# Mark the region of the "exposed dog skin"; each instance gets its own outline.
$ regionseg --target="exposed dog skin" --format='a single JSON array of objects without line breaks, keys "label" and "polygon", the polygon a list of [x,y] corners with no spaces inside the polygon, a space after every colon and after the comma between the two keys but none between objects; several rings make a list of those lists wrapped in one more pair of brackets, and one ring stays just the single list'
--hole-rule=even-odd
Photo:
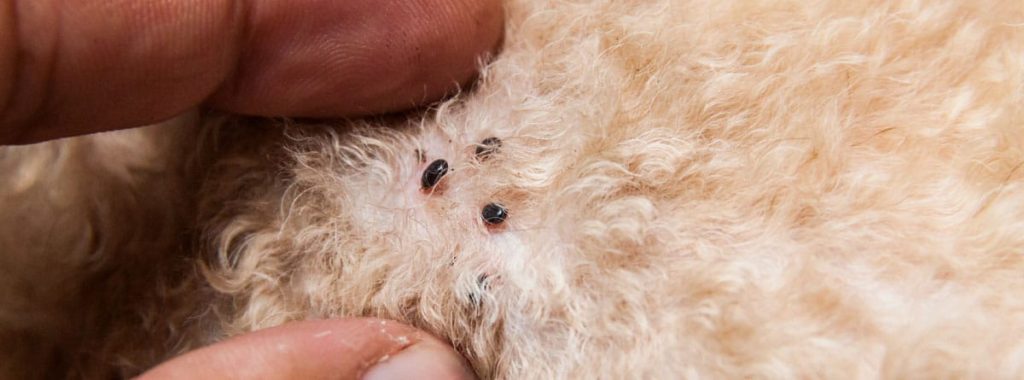
[{"label": "exposed dog skin", "polygon": [[[2,150],[0,257],[0,337],[20,344],[4,345],[0,355],[92,377],[134,374],[178,352],[235,334],[301,319],[372,315],[404,321],[452,342],[486,378],[908,378],[1019,378],[1024,376],[1024,153],[1024,1],[779,2],[725,1],[585,2],[520,0],[509,2],[505,47],[473,89],[412,117],[311,125],[200,115],[153,128]],[[3,363],[1,370],[24,375],[33,371]]]}]

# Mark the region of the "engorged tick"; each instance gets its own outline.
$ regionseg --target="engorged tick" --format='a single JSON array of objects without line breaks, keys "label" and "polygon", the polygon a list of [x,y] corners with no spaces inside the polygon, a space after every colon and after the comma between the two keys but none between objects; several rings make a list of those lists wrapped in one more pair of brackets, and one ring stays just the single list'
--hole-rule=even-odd
[{"label": "engorged tick", "polygon": [[441,179],[449,170],[449,166],[446,160],[442,159],[438,159],[430,163],[424,171],[421,178],[421,185],[423,189],[431,189],[436,186]]},{"label": "engorged tick", "polygon": [[483,207],[481,215],[484,222],[489,225],[497,225],[502,223],[508,218],[508,210],[502,205],[495,203],[489,203]]},{"label": "engorged tick", "polygon": [[496,137],[488,137],[482,141],[477,146],[475,151],[476,157],[480,160],[485,160],[491,155],[497,152],[502,145],[502,141]]}]

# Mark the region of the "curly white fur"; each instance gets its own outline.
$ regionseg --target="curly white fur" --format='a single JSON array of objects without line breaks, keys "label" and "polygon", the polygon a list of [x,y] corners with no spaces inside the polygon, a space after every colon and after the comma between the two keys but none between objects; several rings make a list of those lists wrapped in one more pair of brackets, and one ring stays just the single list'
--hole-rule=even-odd
[{"label": "curly white fur", "polygon": [[[521,0],[510,2],[506,46],[473,90],[409,120],[356,121],[343,126],[289,126],[221,145],[198,193],[198,224],[207,253],[199,267],[217,302],[198,335],[211,339],[298,319],[366,315],[394,318],[424,328],[454,343],[482,376],[500,378],[812,378],[939,377],[1018,378],[1024,375],[1024,121],[1024,3],[1017,1],[958,1],[818,2],[661,0],[649,2]],[[453,169],[433,193],[419,189],[420,174],[430,160],[445,158]],[[489,228],[480,221],[480,207],[494,200],[507,206],[511,215],[505,227]],[[503,140],[502,148],[487,161],[474,158],[475,144],[492,135]]]}]

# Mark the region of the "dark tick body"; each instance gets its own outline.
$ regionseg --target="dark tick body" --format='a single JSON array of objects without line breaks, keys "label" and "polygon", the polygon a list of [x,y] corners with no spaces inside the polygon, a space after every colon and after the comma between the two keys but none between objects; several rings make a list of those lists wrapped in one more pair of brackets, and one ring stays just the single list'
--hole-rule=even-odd
[{"label": "dark tick body", "polygon": [[431,189],[437,185],[444,175],[446,175],[449,170],[449,166],[446,160],[442,159],[438,159],[430,163],[424,171],[421,178],[421,185],[423,189]]},{"label": "dark tick body", "polygon": [[495,203],[489,203],[482,208],[481,216],[484,222],[489,225],[497,225],[502,223],[508,218],[508,210],[502,205]]},{"label": "dark tick body", "polygon": [[495,137],[488,137],[482,141],[477,145],[475,153],[477,158],[481,160],[484,160],[488,158],[493,154],[497,152],[502,145],[502,141]]}]

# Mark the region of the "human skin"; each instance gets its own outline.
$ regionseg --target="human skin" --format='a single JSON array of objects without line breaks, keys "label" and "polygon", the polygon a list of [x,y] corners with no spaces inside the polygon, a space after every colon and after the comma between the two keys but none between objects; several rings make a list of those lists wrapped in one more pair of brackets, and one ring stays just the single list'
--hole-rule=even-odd
[{"label": "human skin", "polygon": [[[199,106],[245,115],[299,117],[354,117],[405,110],[440,98],[472,80],[480,61],[493,53],[501,39],[503,14],[500,1],[458,0],[173,0],[151,1],[115,0],[14,0],[0,3],[0,145],[33,143],[51,139],[152,124]],[[393,322],[362,319],[298,322],[237,337],[175,358],[144,374],[142,378],[321,378],[396,377],[457,378],[473,377],[462,359],[448,345],[414,328]]]},{"label": "human skin", "polygon": [[185,354],[159,366],[141,376],[142,380],[207,378],[214,379],[361,379],[469,379],[475,377],[464,360],[446,344],[428,334],[397,322],[374,319],[353,318],[342,320],[330,320],[297,322],[244,335]]},{"label": "human skin", "polygon": [[22,144],[87,133],[153,124],[200,105],[245,115],[301,117],[350,117],[404,110],[442,97],[473,78],[479,61],[495,50],[502,33],[502,8],[499,1],[457,0],[260,0],[175,0],[153,1],[115,0],[14,0],[0,3],[0,144]]}]

